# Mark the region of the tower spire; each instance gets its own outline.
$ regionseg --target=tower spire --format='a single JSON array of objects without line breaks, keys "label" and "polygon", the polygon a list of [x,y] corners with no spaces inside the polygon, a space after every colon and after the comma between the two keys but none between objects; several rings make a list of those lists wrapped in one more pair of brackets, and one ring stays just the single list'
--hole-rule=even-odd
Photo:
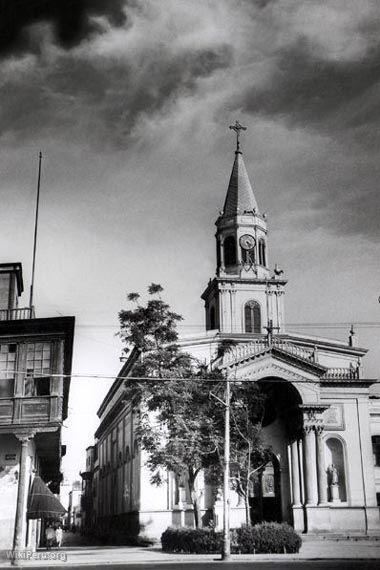
[{"label": "tower spire", "polygon": [[224,205],[223,212],[224,217],[234,216],[248,212],[259,212],[258,207],[244,162],[242,153],[240,149],[240,139],[241,131],[247,130],[247,127],[240,124],[238,120],[234,125],[230,125],[229,129],[233,130],[236,134],[236,145],[235,158],[230,178]]},{"label": "tower spire", "polygon": [[247,130],[247,127],[241,125],[238,120],[236,120],[234,125],[230,125],[229,128],[230,129],[235,131],[236,135],[236,153],[240,153],[240,131],[244,131]]},{"label": "tower spire", "polygon": [[248,128],[237,121],[228,128],[236,133],[236,147],[234,161],[223,208],[216,222],[216,275],[209,283],[201,298],[205,301],[206,323],[206,330],[218,330],[223,333],[256,334],[263,334],[265,327],[268,332],[268,340],[270,343],[274,331],[283,331],[284,323],[284,312],[283,289],[286,282],[280,275],[282,271],[276,268],[273,278],[269,268],[267,244],[267,225],[266,216],[260,213],[244,162],[243,155],[240,149],[240,134]]}]

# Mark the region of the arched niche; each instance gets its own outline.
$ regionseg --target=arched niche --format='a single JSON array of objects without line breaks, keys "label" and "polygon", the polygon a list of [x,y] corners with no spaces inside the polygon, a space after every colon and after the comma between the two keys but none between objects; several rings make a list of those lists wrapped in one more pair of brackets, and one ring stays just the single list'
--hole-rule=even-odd
[{"label": "arched niche", "polygon": [[[328,435],[325,440],[325,456],[329,493],[328,498],[329,502],[334,502],[334,498],[346,503],[347,499],[346,476],[346,468],[344,442],[336,436]],[[334,493],[332,488],[335,484],[337,488]]]}]

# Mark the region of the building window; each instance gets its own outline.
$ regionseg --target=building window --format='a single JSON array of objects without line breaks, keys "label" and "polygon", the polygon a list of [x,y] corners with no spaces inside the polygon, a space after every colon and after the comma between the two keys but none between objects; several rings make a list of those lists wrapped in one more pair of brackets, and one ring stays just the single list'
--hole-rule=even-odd
[{"label": "building window", "polygon": [[229,266],[237,264],[236,263],[236,245],[235,238],[232,236],[228,236],[224,241],[224,260],[225,266]]},{"label": "building window", "polygon": [[258,246],[259,252],[259,264],[263,266],[266,266],[266,247],[265,242],[262,238],[261,240],[260,238]]},{"label": "building window", "polygon": [[0,397],[13,397],[14,393],[14,378],[16,363],[16,344],[5,344],[0,346]]},{"label": "building window", "polygon": [[245,328],[245,332],[250,333],[261,333],[261,312],[259,303],[255,301],[249,301],[245,306],[244,310]]},{"label": "building window", "polygon": [[372,440],[373,460],[374,466],[379,467],[380,467],[380,435],[374,435],[376,436],[372,436]]},{"label": "building window", "polygon": [[210,329],[213,330],[216,328],[215,312],[215,308],[213,305],[210,309],[209,318],[210,316]]},{"label": "building window", "polygon": [[27,343],[26,367],[27,373],[25,380],[25,388],[24,392],[26,396],[45,396],[50,394],[50,378],[49,376],[51,372],[51,347],[50,343]]},{"label": "building window", "polygon": [[125,454],[125,461],[128,462],[131,460],[130,448],[128,444],[126,447]]}]

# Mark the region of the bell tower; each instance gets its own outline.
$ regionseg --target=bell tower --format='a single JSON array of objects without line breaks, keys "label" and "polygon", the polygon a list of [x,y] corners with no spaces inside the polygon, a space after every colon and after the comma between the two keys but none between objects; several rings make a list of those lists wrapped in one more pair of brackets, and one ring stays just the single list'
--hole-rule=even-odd
[{"label": "bell tower", "polygon": [[276,268],[271,272],[269,268],[267,238],[268,233],[266,215],[260,213],[244,162],[240,144],[240,133],[247,129],[237,122],[229,128],[236,132],[236,144],[235,157],[223,209],[216,222],[216,276],[210,282],[202,295],[205,305],[207,330],[218,330],[222,333],[235,333],[258,334],[266,333],[268,327],[279,332],[284,332],[284,287],[287,281],[282,278],[283,272]]}]

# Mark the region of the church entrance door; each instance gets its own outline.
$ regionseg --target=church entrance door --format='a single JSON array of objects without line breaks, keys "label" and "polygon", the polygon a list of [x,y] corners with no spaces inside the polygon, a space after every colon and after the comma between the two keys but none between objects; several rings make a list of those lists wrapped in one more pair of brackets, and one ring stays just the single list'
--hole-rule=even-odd
[{"label": "church entrance door", "polygon": [[273,457],[271,461],[267,463],[264,469],[258,474],[254,478],[252,487],[251,496],[249,500],[250,506],[251,523],[254,524],[265,521],[268,522],[281,522],[282,518],[281,511],[281,495],[280,472],[277,458]]}]

